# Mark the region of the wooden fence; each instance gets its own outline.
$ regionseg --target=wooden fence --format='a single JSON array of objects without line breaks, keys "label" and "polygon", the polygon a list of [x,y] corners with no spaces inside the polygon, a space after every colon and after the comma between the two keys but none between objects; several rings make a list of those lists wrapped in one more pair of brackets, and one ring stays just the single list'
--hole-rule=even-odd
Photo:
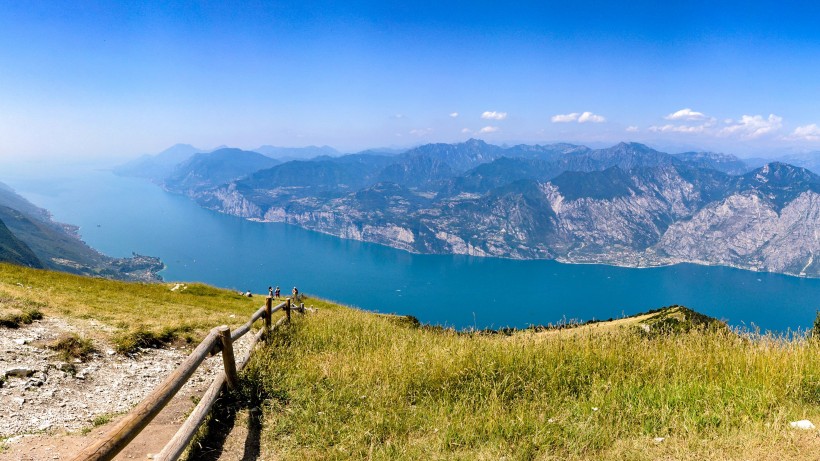
[{"label": "wooden fence", "polygon": [[[249,361],[257,343],[264,338],[269,338],[271,331],[286,321],[290,322],[291,312],[291,299],[272,307],[272,298],[268,297],[264,306],[257,310],[247,322],[232,332],[226,325],[213,328],[205,338],[183,362],[159,385],[120,421],[98,440],[73,457],[71,461],[95,460],[111,460],[135,438],[168,403],[208,356],[222,352],[224,370],[216,377],[193,411],[174,436],[165,446],[160,453],[154,456],[154,460],[176,461],[185,449],[210,411],[225,385],[230,389],[234,389],[238,384],[238,374]],[[253,323],[264,318],[265,326],[256,333],[246,354],[237,362],[234,356],[233,343],[251,330]],[[282,309],[286,313],[276,324],[272,326],[272,314]]]}]

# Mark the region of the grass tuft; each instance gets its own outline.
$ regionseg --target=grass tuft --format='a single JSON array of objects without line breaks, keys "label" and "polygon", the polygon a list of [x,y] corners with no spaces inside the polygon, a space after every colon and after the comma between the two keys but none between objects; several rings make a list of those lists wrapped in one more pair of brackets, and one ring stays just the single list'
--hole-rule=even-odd
[{"label": "grass tuft", "polygon": [[0,292],[0,327],[11,328],[18,328],[22,325],[31,323],[36,320],[41,320],[44,316],[40,309],[45,306],[43,303],[9,296],[4,296]]},{"label": "grass tuft", "polygon": [[47,346],[50,349],[56,351],[61,359],[66,362],[75,359],[79,359],[84,360],[91,354],[96,351],[91,340],[73,333],[64,335],[59,338]]},{"label": "grass tuft", "polygon": [[165,327],[155,331],[150,329],[144,325],[140,325],[130,330],[116,334],[113,339],[116,352],[128,354],[136,352],[140,349],[147,349],[152,348],[156,349],[165,347],[180,340],[190,344],[194,339],[194,327],[190,325],[182,325],[171,327]]},{"label": "grass tuft", "polygon": [[106,413],[98,415],[92,420],[92,426],[94,427],[98,427],[106,424],[112,420],[113,416],[111,413]]}]

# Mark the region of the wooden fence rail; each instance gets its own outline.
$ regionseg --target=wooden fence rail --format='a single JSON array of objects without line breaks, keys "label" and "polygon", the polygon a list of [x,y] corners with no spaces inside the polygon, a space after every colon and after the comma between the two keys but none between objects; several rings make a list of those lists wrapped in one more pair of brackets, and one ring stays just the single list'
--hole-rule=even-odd
[{"label": "wooden fence rail", "polygon": [[[238,374],[248,362],[257,343],[265,337],[269,337],[271,331],[286,321],[290,321],[291,300],[287,299],[275,307],[272,306],[272,298],[268,297],[264,306],[254,312],[248,321],[231,333],[229,327],[223,325],[212,329],[205,338],[183,362],[159,385],[120,421],[98,440],[84,449],[72,458],[72,461],[92,460],[96,461],[111,460],[135,438],[168,403],[210,354],[222,352],[224,371],[217,376],[189,417],[170,441],[154,459],[158,460],[173,461],[177,460],[189,443],[207,415],[226,384],[233,389],[238,383]],[[232,343],[250,331],[253,324],[261,318],[265,318],[265,327],[255,334],[249,349],[237,363],[234,357]],[[273,326],[271,321],[272,313],[282,310],[287,314]]]}]

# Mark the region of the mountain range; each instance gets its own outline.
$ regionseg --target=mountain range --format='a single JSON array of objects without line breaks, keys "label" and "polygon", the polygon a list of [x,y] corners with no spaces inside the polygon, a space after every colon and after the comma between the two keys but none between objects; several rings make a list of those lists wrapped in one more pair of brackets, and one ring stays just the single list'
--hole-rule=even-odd
[{"label": "mountain range", "polygon": [[806,276],[820,276],[820,263],[813,257],[820,249],[815,229],[820,228],[820,177],[807,169],[782,162],[771,162],[755,168],[735,156],[708,152],[664,153],[638,143],[622,143],[601,150],[570,144],[496,146],[474,139],[458,144],[426,144],[398,154],[369,152],[266,164],[263,156],[236,150],[197,154],[176,165],[166,177],[153,179],[168,190],[187,195],[206,208],[254,220],[290,223],[336,236],[378,243],[418,253],[449,253],[526,259],[541,258],[580,263],[601,263],[640,267],[688,262],[725,265]]}]

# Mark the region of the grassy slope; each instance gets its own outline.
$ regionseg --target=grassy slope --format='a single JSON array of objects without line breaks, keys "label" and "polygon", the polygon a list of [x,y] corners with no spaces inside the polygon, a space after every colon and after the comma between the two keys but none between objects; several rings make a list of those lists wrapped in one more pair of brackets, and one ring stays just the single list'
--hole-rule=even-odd
[{"label": "grassy slope", "polygon": [[772,459],[798,459],[800,453],[820,451],[817,433],[790,430],[788,421],[820,418],[820,347],[806,340],[790,341],[768,338],[752,341],[716,328],[669,335],[646,335],[637,328],[585,327],[593,335],[574,332],[520,332],[511,336],[466,334],[417,327],[406,321],[317,302],[319,313],[295,321],[264,354],[257,354],[248,373],[249,382],[261,385],[259,392],[271,399],[265,415],[265,444],[284,459]]},{"label": "grassy slope", "polygon": [[192,340],[202,337],[214,326],[225,324],[233,327],[245,322],[251,313],[265,303],[261,297],[248,298],[226,290],[217,289],[201,284],[189,284],[186,290],[170,291],[171,284],[140,284],[85,277],[59,272],[31,269],[0,263],[0,300],[12,300],[17,303],[32,303],[47,316],[58,316],[71,318],[94,319],[117,329],[121,334],[144,332],[185,336]]},{"label": "grassy slope", "polygon": [[[799,419],[820,420],[820,347],[813,341],[764,338],[753,341],[715,330],[668,335],[644,334],[628,322],[590,325],[574,330],[518,333],[511,335],[462,334],[417,326],[405,319],[363,312],[316,300],[308,301],[321,309],[283,329],[269,348],[256,355],[245,375],[246,386],[266,397],[263,448],[283,459],[622,459],[800,459],[800,453],[820,453],[820,439],[815,431],[789,430],[787,422]],[[0,304],[35,307],[46,315],[94,319],[125,331],[140,325],[146,330],[178,329],[198,337],[217,324],[238,325],[262,303],[260,297],[250,299],[195,283],[183,292],[171,292],[168,284],[138,284],[109,281],[0,264]],[[667,437],[662,443],[653,443],[653,437]]]}]

